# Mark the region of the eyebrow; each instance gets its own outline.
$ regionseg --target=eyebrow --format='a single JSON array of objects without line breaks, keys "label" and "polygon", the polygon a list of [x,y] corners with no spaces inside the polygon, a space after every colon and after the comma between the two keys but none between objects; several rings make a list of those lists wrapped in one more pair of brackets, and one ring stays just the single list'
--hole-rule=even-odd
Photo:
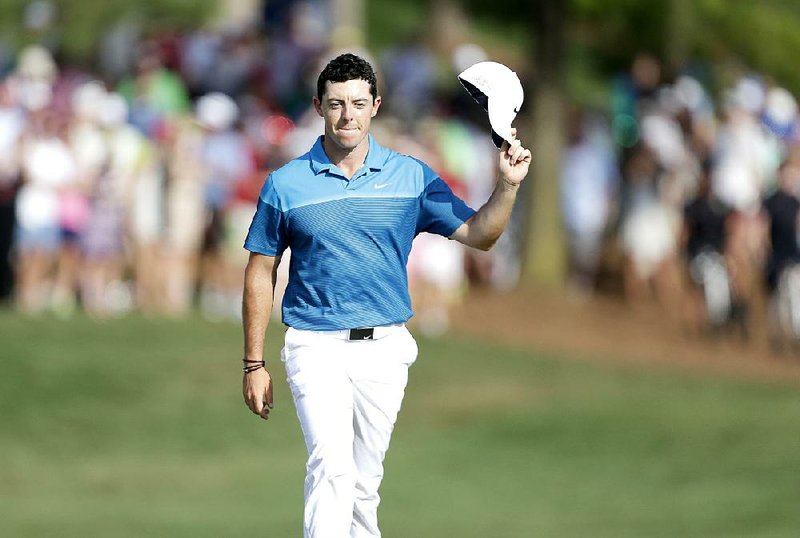
[{"label": "eyebrow", "polygon": [[[346,101],[346,99],[332,97],[328,98],[327,97],[327,102],[332,103],[339,102],[337,103],[342,103]],[[354,103],[361,102],[367,102],[370,100],[366,97],[359,97],[359,98],[352,99]]]}]

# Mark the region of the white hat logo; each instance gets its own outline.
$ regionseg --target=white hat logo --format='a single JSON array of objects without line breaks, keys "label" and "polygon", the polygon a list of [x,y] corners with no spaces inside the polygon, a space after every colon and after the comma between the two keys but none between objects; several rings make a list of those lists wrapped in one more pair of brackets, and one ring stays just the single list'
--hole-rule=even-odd
[{"label": "white hat logo", "polygon": [[496,62],[487,61],[474,64],[458,75],[459,81],[488,114],[492,132],[492,140],[499,149],[504,141],[512,144],[511,124],[520,110],[524,100],[524,92],[520,81],[516,73],[506,66]]}]

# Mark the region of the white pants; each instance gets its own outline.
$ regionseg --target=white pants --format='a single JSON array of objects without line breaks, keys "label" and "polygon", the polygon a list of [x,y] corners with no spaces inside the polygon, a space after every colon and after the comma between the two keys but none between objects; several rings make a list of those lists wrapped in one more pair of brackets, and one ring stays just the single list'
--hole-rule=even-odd
[{"label": "white pants", "polygon": [[308,453],[305,484],[304,538],[344,538],[381,537],[377,522],[378,491],[383,475],[383,461],[408,380],[408,369],[417,357],[417,345],[404,325],[376,329],[376,340],[348,341],[344,332],[308,331],[288,329],[282,356]]}]

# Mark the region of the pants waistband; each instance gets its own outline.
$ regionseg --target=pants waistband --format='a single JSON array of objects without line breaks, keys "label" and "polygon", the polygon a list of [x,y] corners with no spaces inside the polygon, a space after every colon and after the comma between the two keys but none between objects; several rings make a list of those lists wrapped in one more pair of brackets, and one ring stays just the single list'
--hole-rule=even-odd
[{"label": "pants waistband", "polygon": [[405,328],[405,323],[398,323],[389,325],[372,327],[337,330],[309,331],[309,332],[338,339],[354,341],[377,340],[390,335]]}]

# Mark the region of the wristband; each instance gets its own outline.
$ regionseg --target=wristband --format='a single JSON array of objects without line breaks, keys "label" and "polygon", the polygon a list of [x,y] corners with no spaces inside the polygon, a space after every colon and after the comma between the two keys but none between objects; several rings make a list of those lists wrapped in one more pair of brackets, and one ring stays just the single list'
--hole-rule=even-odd
[{"label": "wristband", "polygon": [[253,364],[244,366],[242,370],[246,374],[258,370],[262,368],[265,368],[265,361],[257,361],[257,364]]}]

